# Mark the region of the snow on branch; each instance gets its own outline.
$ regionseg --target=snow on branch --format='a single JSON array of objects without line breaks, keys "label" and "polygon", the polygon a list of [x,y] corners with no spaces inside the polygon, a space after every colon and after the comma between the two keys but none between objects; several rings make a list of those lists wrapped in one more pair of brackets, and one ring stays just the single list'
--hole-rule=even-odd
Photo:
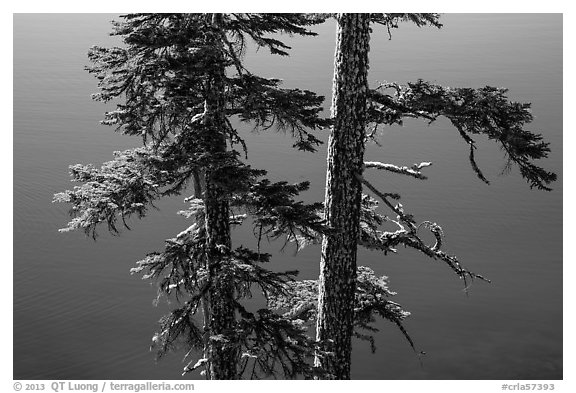
[{"label": "snow on branch", "polygon": [[397,166],[392,164],[388,164],[379,162],[365,162],[364,165],[365,168],[374,168],[388,171],[396,173],[411,176],[423,180],[427,179],[427,177],[421,173],[420,169],[433,165],[431,162],[423,162],[419,164],[413,164],[412,167],[402,166]]}]

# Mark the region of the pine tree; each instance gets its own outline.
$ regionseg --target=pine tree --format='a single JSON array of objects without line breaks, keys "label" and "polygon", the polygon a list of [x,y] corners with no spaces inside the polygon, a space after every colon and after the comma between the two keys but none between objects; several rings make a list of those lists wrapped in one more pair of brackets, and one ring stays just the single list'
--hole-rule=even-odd
[{"label": "pine tree", "polygon": [[359,225],[362,189],[354,174],[361,172],[364,149],[363,135],[366,118],[366,106],[370,20],[368,14],[349,14],[338,19],[337,43],[333,84],[332,109],[333,129],[328,144],[328,164],[325,201],[325,213],[327,224],[335,229],[336,234],[323,238],[320,266],[320,286],[317,325],[317,340],[323,340],[329,338],[333,340],[334,361],[327,359],[328,367],[337,378],[341,376],[349,380],[350,363],[338,359],[350,359],[354,314],[354,307],[342,305],[353,305],[357,264],[356,258],[359,233]]},{"label": "pine tree", "polygon": [[[549,147],[540,135],[523,129],[524,125],[532,120],[529,104],[508,101],[505,89],[486,86],[481,89],[444,87],[421,80],[404,85],[385,83],[371,90],[368,85],[368,60],[371,23],[384,25],[389,33],[403,21],[409,21],[421,26],[441,27],[438,14],[336,14],[337,32],[332,104],[332,126],[328,144],[328,167],[324,215],[330,230],[323,235],[320,280],[292,283],[299,291],[297,298],[284,299],[278,303],[292,304],[291,313],[305,315],[310,324],[316,321],[318,342],[326,349],[316,357],[316,365],[326,371],[324,378],[350,379],[351,341],[353,336],[373,341],[375,317],[380,316],[397,324],[414,349],[414,343],[402,325],[402,320],[410,314],[388,298],[395,293],[388,291],[386,277],[376,277],[371,269],[356,265],[357,246],[388,253],[395,252],[398,245],[414,248],[429,257],[446,263],[466,284],[471,279],[489,280],[462,267],[457,257],[443,251],[443,230],[438,224],[428,221],[418,222],[398,201],[400,194],[380,191],[364,178],[363,171],[373,168],[426,180],[422,169],[432,164],[428,162],[406,166],[364,161],[365,141],[376,138],[378,127],[401,125],[404,118],[421,118],[431,123],[440,117],[448,118],[469,147],[469,162],[478,178],[489,184],[474,159],[475,142],[471,135],[483,135],[499,144],[507,154],[508,166],[517,165],[532,189],[550,190],[548,185],[556,179],[556,175],[537,166],[532,161],[547,157]],[[363,185],[397,217],[391,218],[378,212],[378,200],[362,193]],[[431,246],[426,244],[419,233],[423,230],[431,231],[437,241]],[[399,228],[393,232],[380,229],[385,222],[392,222]]]},{"label": "pine tree", "polygon": [[251,311],[242,302],[257,286],[266,298],[286,294],[297,272],[276,273],[264,267],[271,255],[241,247],[232,249],[231,228],[249,217],[260,237],[276,238],[285,237],[291,241],[305,241],[313,238],[325,228],[318,214],[322,204],[305,204],[296,200],[297,195],[308,188],[308,183],[271,182],[264,177],[266,172],[252,168],[246,163],[247,149],[232,121],[249,122],[261,130],[275,127],[290,132],[296,141],[294,147],[313,152],[320,141],[309,131],[327,126],[327,120],[320,117],[322,98],[308,91],[280,88],[280,80],[257,77],[243,66],[242,56],[250,39],[273,54],[286,55],[289,47],[271,35],[277,33],[312,35],[308,27],[319,20],[303,14],[130,14],[114,24],[113,34],[122,37],[125,47],[93,47],[88,54],[93,65],[86,69],[98,78],[100,91],[93,98],[100,101],[120,100],[115,109],[106,113],[103,124],[116,126],[122,133],[141,137],[143,146],[114,154],[114,159],[97,168],[91,165],[71,165],[71,177],[82,184],[55,196],[54,200],[71,204],[72,220],[63,231],[81,229],[94,238],[101,223],[113,233],[119,233],[122,224],[129,229],[126,217],[143,218],[156,199],[184,193],[191,182],[195,194],[186,200],[191,206],[180,213],[193,220],[193,224],[173,238],[166,240],[164,250],[149,254],[131,271],[159,281],[159,296],[178,299],[178,307],[162,319],[159,332],[152,339],[160,357],[170,350],[183,347],[189,354],[202,353],[186,366],[184,372],[200,369],[210,379],[259,378],[279,374],[291,378],[301,375],[312,377],[322,371],[309,362],[317,347],[299,321],[274,312],[267,308]]}]

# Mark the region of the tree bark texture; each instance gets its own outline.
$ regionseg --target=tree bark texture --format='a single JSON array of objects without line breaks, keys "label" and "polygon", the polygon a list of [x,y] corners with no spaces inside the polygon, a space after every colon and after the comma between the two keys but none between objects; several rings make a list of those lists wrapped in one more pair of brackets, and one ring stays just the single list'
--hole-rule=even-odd
[{"label": "tree bark texture", "polygon": [[[209,291],[208,306],[209,311],[208,324],[210,336],[226,335],[232,331],[235,319],[233,281],[223,270],[223,264],[231,248],[231,236],[229,220],[230,213],[229,202],[222,187],[218,183],[218,172],[208,168],[205,172],[205,188],[204,192],[205,214],[205,223],[207,239],[208,267],[212,283]],[[219,16],[214,14],[212,20],[213,33],[210,44],[215,46],[214,63],[207,82],[207,97],[205,105],[205,141],[208,153],[217,154],[225,152],[227,148],[225,133],[226,126],[225,119],[225,69],[222,52],[217,49],[222,46],[218,30],[219,24]],[[209,367],[209,379],[235,379],[237,375],[235,350],[227,346],[221,341],[212,340],[207,347],[211,360]]]},{"label": "tree bark texture", "polygon": [[362,188],[361,184],[355,175],[362,173],[364,149],[366,113],[368,60],[370,29],[369,14],[340,14],[337,18],[337,38],[334,71],[331,115],[333,123],[328,145],[328,169],[325,196],[325,213],[328,224],[335,233],[323,237],[320,268],[319,291],[319,305],[317,325],[317,340],[332,340],[328,348],[335,354],[327,358],[316,357],[316,363],[329,371],[335,379],[350,379],[351,347],[353,328],[357,249]]},{"label": "tree bark texture", "polygon": [[[229,201],[221,199],[222,193],[220,189],[208,175],[206,181],[205,202],[206,212],[205,221],[207,237],[208,260],[210,275],[212,282],[209,292],[208,306],[209,312],[208,327],[210,336],[226,335],[232,331],[235,318],[235,313],[233,305],[234,297],[233,284],[230,277],[226,275],[222,268],[222,261],[229,252],[231,245],[229,219]],[[235,349],[227,348],[222,341],[211,341],[208,346],[212,360],[210,364],[210,379],[236,379],[236,360]]]}]

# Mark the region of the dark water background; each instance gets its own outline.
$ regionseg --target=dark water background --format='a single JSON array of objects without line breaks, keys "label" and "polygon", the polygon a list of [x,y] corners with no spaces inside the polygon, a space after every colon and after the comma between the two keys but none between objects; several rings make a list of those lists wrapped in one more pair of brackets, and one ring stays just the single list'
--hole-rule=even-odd
[{"label": "dark water background", "polygon": [[[476,281],[466,297],[461,281],[445,266],[404,248],[389,257],[361,250],[358,261],[389,277],[391,288],[399,293],[395,299],[414,314],[405,323],[419,349],[428,352],[421,364],[395,327],[381,322],[375,355],[364,342],[355,342],[352,376],[357,379],[562,379],[562,16],[558,14],[445,14],[441,31],[402,24],[389,41],[385,30],[377,28],[372,37],[370,81],[406,81],[422,78],[446,85],[480,87],[486,85],[509,87],[511,99],[532,102],[535,120],[528,128],[542,132],[553,148],[549,159],[541,163],[560,177],[552,193],[530,190],[515,168],[510,175],[500,175],[504,166],[503,153],[495,144],[480,142],[476,160],[492,183],[489,187],[478,180],[468,164],[468,147],[446,121],[431,126],[412,120],[403,126],[384,130],[380,146],[370,146],[365,158],[403,165],[432,160],[426,182],[391,174],[371,173],[367,177],[383,190],[402,193],[402,204],[419,219],[440,222],[446,234],[446,250],[459,256],[465,266],[494,280],[491,285]],[[156,364],[148,348],[156,323],[167,307],[152,307],[156,289],[128,272],[147,252],[162,249],[164,239],[172,237],[190,224],[175,212],[185,207],[183,196],[160,202],[160,208],[117,238],[102,231],[97,243],[79,233],[59,234],[68,219],[66,206],[51,204],[52,194],[70,187],[67,165],[75,163],[101,163],[112,158],[112,151],[136,146],[140,141],[113,133],[113,129],[98,125],[106,106],[91,101],[90,94],[96,91],[96,80],[82,69],[87,64],[86,51],[92,45],[112,45],[118,42],[109,36],[111,14],[16,14],[14,20],[14,379],[180,379],[182,354],[171,355]],[[271,57],[264,50],[248,53],[246,60],[254,73],[282,78],[287,86],[311,89],[329,98],[331,87],[335,25],[330,22],[317,28],[320,37],[291,39],[294,49],[290,58]],[[245,127],[252,165],[269,170],[271,177],[291,181],[312,180],[306,200],[322,200],[325,175],[325,144],[316,155],[294,152],[289,137],[273,133],[253,134]],[[319,247],[310,247],[295,257],[290,249],[280,254],[281,244],[271,244],[276,269],[300,269],[302,278],[317,278]],[[234,234],[234,244],[254,245],[250,229],[243,229]]]}]

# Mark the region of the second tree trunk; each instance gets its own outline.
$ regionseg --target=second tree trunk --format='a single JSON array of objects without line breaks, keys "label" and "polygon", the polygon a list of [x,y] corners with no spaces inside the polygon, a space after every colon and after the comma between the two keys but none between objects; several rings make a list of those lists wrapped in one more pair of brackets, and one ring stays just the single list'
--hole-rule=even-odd
[{"label": "second tree trunk", "polygon": [[328,151],[328,168],[325,199],[325,213],[328,224],[335,232],[323,238],[320,272],[319,307],[317,326],[317,339],[323,341],[332,340],[328,348],[334,355],[327,358],[317,358],[316,363],[329,371],[335,379],[350,379],[351,349],[351,342],[353,330],[356,265],[362,187],[356,175],[362,173],[365,137],[368,59],[370,30],[369,14],[342,14],[337,17],[338,23],[333,85],[332,110],[333,127],[329,138]]}]

